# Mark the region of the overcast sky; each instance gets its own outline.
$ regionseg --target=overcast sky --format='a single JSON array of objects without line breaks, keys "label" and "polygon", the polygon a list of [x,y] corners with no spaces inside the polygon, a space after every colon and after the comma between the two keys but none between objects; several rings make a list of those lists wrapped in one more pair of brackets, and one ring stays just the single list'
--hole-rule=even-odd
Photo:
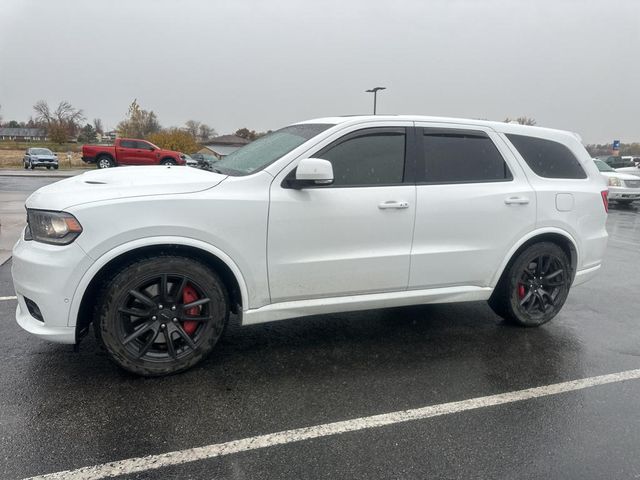
[{"label": "overcast sky", "polygon": [[640,1],[606,0],[362,0],[312,1],[290,0],[180,0],[75,1],[59,0],[0,0],[0,114],[7,119],[27,120],[37,99],[54,104],[64,99],[83,109],[88,119],[100,117],[109,129],[123,118],[131,101],[136,97],[143,108],[155,110],[163,126],[180,126],[189,118],[206,122],[223,135],[244,126],[258,130],[274,129],[299,120],[330,115],[370,113],[373,99],[363,90],[380,85],[388,88],[379,95],[378,113],[428,114],[498,120],[523,115],[536,118],[538,125],[577,131],[585,142],[640,141]]}]

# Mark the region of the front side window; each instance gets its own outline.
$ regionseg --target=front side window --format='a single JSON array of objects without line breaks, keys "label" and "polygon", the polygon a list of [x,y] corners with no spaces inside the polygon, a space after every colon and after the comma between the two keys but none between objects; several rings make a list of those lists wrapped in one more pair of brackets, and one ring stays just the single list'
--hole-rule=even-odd
[{"label": "front side window", "polygon": [[427,183],[468,183],[512,180],[512,176],[502,156],[492,141],[484,132],[442,131],[435,129],[425,129],[423,133],[424,179]]},{"label": "front side window", "polygon": [[570,150],[564,145],[558,142],[540,138],[522,135],[508,134],[506,136],[515,147],[528,165],[534,173],[541,177],[550,178],[575,179],[585,179],[587,176],[578,160]]},{"label": "front side window", "polygon": [[349,134],[315,154],[314,156],[332,162],[334,178],[333,186],[365,186],[402,184],[404,176],[406,133],[404,128],[372,128]]}]

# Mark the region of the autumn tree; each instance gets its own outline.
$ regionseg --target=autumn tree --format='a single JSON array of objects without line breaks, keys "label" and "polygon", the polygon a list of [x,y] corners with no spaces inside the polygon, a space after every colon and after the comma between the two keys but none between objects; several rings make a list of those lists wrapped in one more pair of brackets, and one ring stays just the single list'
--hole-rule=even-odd
[{"label": "autumn tree", "polygon": [[74,107],[67,101],[61,101],[55,109],[51,109],[46,101],[40,99],[33,107],[36,114],[36,122],[45,127],[51,140],[57,143],[64,143],[71,137],[76,135],[80,127],[80,123],[85,120],[82,110]]},{"label": "autumn tree", "polygon": [[193,136],[188,132],[183,129],[175,128],[168,128],[152,134],[147,137],[148,140],[161,148],[182,152],[191,153],[195,152],[200,148]]},{"label": "autumn tree", "polygon": [[504,123],[510,123],[515,122],[521,125],[535,126],[537,122],[536,121],[535,119],[529,117],[523,116],[521,116],[514,119],[507,117],[504,121]]},{"label": "autumn tree", "polygon": [[271,130],[264,132],[257,132],[254,130],[250,130],[247,128],[241,128],[235,132],[235,135],[248,140],[253,141],[271,132]]},{"label": "autumn tree", "polygon": [[141,109],[135,98],[128,110],[126,118],[117,125],[116,130],[121,137],[138,138],[145,138],[155,133],[160,132],[161,127],[155,112]]}]

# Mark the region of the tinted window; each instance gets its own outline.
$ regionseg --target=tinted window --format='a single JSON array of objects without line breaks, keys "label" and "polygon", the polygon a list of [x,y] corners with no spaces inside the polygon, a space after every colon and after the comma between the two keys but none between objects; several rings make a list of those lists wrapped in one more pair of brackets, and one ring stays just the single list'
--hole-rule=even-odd
[{"label": "tinted window", "polygon": [[141,149],[150,150],[151,148],[151,144],[148,143],[143,141],[138,141],[134,143],[136,143],[136,147],[134,148]]},{"label": "tinted window", "polygon": [[562,144],[557,142],[539,138],[520,135],[507,134],[507,137],[516,148],[530,168],[538,175],[542,177],[551,178],[583,179],[587,177],[579,162],[570,150]]},{"label": "tinted window", "polygon": [[432,183],[481,182],[510,180],[512,176],[503,158],[491,140],[481,132],[477,134],[471,133],[450,133],[424,130],[423,143],[425,181]]},{"label": "tinted window", "polygon": [[334,178],[334,186],[390,185],[402,183],[404,172],[405,144],[405,128],[383,129],[374,128],[361,131],[349,135],[314,155],[315,157],[327,160],[332,163]]},{"label": "tinted window", "polygon": [[137,145],[137,142],[129,140],[122,140],[120,143],[120,147],[123,148],[137,148],[136,143]]}]

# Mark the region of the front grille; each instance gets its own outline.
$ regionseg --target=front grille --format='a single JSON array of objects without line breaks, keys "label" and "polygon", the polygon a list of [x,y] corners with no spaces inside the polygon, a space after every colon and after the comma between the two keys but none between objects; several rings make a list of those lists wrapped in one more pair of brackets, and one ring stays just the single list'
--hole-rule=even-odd
[{"label": "front grille", "polygon": [[625,186],[629,188],[640,188],[640,180],[624,180]]}]

